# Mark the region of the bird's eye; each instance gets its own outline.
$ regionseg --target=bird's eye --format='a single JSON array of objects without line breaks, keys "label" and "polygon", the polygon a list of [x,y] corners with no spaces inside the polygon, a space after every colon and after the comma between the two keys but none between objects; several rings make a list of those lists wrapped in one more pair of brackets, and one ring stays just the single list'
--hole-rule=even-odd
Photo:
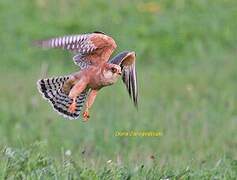
[{"label": "bird's eye", "polygon": [[111,71],[114,73],[118,72],[117,71],[117,69],[113,67],[112,66]]}]

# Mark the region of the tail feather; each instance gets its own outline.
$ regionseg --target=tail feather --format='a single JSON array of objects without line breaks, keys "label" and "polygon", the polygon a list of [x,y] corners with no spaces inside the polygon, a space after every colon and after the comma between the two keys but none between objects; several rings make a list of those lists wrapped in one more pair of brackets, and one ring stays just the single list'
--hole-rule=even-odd
[{"label": "tail feather", "polygon": [[62,87],[65,82],[69,79],[69,76],[65,76],[63,77],[58,77],[46,79],[42,79],[37,82],[38,87],[39,91],[45,99],[49,101],[55,110],[60,114],[70,119],[75,119],[79,117],[82,108],[86,99],[88,92],[88,90],[84,90],[78,97],[76,101],[77,105],[76,106],[76,111],[73,113],[69,112],[68,109],[73,100],[63,91]]}]

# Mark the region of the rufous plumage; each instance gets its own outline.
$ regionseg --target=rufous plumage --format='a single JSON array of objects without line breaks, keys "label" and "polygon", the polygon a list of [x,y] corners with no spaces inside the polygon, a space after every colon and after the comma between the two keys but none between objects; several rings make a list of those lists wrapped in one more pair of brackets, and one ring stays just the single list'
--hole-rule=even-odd
[{"label": "rufous plumage", "polygon": [[122,79],[128,90],[129,94],[133,101],[135,106],[137,107],[138,92],[136,71],[135,66],[135,52],[131,51],[126,51],[122,52],[111,59],[109,58],[117,46],[113,39],[102,32],[95,32],[90,34],[72,35],[59,37],[46,40],[36,41],[33,43],[36,45],[45,48],[62,48],[70,51],[74,54],[73,59],[74,63],[80,67],[80,71],[67,76],[55,77],[54,78],[40,79],[37,83],[39,91],[45,99],[47,99],[52,105],[55,110],[59,113],[70,119],[77,119],[80,115],[81,109],[84,107],[83,117],[86,122],[89,118],[89,110],[93,104],[99,90],[103,87],[113,85],[122,75]]}]

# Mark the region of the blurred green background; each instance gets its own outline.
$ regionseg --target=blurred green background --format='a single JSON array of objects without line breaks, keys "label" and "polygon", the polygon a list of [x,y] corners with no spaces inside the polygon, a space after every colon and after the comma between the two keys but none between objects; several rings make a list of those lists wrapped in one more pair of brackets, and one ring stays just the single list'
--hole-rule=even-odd
[{"label": "blurred green background", "polygon": [[[1,177],[59,177],[105,178],[120,179],[146,177],[197,178],[235,178],[237,174],[237,63],[236,59],[237,53],[237,0],[173,0],[145,1],[140,0],[128,1],[123,0],[117,1],[57,0],[26,0],[22,1],[6,0],[0,0],[0,9],[0,142],[1,152],[0,173]],[[41,97],[36,88],[36,82],[39,78],[71,74],[79,69],[73,64],[70,53],[60,50],[51,50],[45,51],[31,46],[31,41],[69,34],[80,34],[94,31],[103,31],[115,39],[118,47],[115,54],[123,50],[134,50],[137,55],[137,67],[139,83],[139,112],[134,107],[123,84],[120,80],[116,85],[103,89],[99,94],[92,109],[90,121],[84,124],[81,120],[75,121],[67,121],[52,110],[51,106]],[[113,134],[117,131],[158,131],[162,133],[162,137],[117,137]]]}]

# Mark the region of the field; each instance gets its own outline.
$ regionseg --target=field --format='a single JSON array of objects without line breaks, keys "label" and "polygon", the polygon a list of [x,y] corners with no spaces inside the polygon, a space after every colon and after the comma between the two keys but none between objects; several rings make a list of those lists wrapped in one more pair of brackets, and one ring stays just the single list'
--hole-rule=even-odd
[{"label": "field", "polygon": [[[0,179],[237,179],[237,173],[237,37],[236,33],[237,29],[237,0],[180,0],[172,1],[168,0],[152,1],[113,1],[35,0],[16,1],[10,0],[0,0],[0,7],[0,149]],[[122,81],[113,86],[103,89],[99,94],[92,108],[90,121],[85,123],[80,120],[74,121],[68,121],[53,111],[51,107],[40,95],[37,90],[36,82],[39,78],[71,74],[79,69],[72,62],[70,54],[61,50],[44,50],[30,46],[33,40],[69,34],[75,34],[96,31],[105,31],[116,40],[118,47],[115,53],[124,50],[134,50],[137,54],[137,67],[139,83],[139,107],[138,111],[134,108]],[[158,137],[119,137],[115,134],[121,131],[155,131],[162,134]]]}]

